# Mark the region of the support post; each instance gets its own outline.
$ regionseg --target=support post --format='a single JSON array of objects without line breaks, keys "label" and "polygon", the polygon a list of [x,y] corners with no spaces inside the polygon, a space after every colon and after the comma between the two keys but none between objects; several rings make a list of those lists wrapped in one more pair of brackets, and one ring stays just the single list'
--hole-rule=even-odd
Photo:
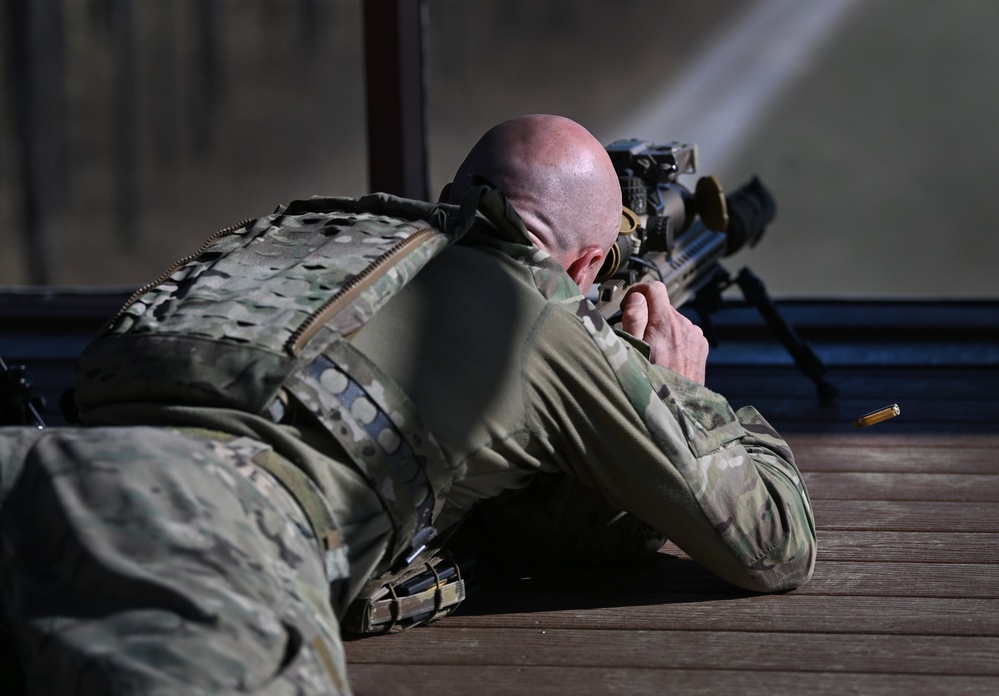
[{"label": "support post", "polygon": [[424,57],[425,0],[365,0],[364,5],[364,24],[369,182],[369,189],[422,200],[428,199]]}]

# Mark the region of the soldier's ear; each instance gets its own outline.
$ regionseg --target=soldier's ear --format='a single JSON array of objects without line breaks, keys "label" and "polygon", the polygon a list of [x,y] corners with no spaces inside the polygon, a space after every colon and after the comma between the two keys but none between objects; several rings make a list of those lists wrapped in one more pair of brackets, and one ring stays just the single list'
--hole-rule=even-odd
[{"label": "soldier's ear", "polygon": [[447,183],[443,188],[439,196],[438,201],[442,203],[447,202],[449,198],[452,186],[452,183]]},{"label": "soldier's ear", "polygon": [[569,264],[566,271],[584,294],[588,292],[600,270],[603,264],[604,254],[603,250],[595,246],[590,246],[581,250]]}]

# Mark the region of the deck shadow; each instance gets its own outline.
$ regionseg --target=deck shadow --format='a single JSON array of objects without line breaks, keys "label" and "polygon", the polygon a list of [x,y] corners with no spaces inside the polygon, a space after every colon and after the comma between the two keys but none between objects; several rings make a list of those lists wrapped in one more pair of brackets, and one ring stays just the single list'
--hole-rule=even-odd
[{"label": "deck shadow", "polygon": [[659,552],[648,559],[626,563],[555,568],[517,566],[494,561],[481,562],[477,564],[470,594],[457,611],[455,615],[470,616],[656,605],[744,598],[757,594],[733,586],[714,576],[693,560]]}]

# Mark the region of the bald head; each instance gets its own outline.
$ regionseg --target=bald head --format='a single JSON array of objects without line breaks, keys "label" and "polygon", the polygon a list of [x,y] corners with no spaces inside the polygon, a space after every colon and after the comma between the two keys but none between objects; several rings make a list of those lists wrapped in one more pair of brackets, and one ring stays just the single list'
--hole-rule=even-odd
[{"label": "bald head", "polygon": [[504,194],[521,217],[534,242],[549,253],[567,269],[585,292],[598,270],[606,249],[615,241],[621,218],[621,194],[617,175],[603,146],[582,126],[565,117],[546,115],[529,115],[503,122],[486,133],[473,148],[457,171],[447,196],[448,202],[459,203],[474,174],[484,176]]}]

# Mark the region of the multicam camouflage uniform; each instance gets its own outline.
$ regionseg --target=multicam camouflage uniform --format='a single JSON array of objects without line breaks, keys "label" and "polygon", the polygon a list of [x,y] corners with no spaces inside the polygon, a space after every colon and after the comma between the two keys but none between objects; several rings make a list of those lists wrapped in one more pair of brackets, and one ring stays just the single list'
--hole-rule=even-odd
[{"label": "multicam camouflage uniform", "polygon": [[[274,452],[254,439],[222,441],[158,427],[39,430],[3,429],[0,448],[5,490],[2,593],[30,694],[156,694],[245,693],[294,694],[347,693],[345,665],[337,622],[330,601],[330,584],[339,580],[326,573],[307,519],[287,490],[257,463]],[[18,694],[12,670],[0,678],[7,694]],[[24,462],[11,491],[6,486],[15,479],[12,462]]]},{"label": "multicam camouflage uniform", "polygon": [[[29,683],[50,694],[91,684],[102,692],[185,692],[348,693],[337,619],[364,581],[411,553],[431,529],[447,530],[477,505],[478,524],[507,553],[615,558],[656,548],[666,535],[716,573],[742,587],[764,591],[791,588],[809,579],[815,558],[814,529],[806,492],[786,445],[753,408],[734,413],[721,397],[645,360],[643,344],[612,331],[554,260],[531,244],[519,219],[500,196],[483,188],[462,211],[384,198],[344,204],[348,209],[326,218],[329,200],[307,202],[233,230],[127,308],[82,359],[76,394],[88,430],[16,431],[0,439],[4,599]],[[412,220],[402,237],[434,225],[451,236],[430,235],[430,252],[408,256],[331,312],[325,300],[347,277],[333,248],[360,222],[398,226],[397,216]]]}]

